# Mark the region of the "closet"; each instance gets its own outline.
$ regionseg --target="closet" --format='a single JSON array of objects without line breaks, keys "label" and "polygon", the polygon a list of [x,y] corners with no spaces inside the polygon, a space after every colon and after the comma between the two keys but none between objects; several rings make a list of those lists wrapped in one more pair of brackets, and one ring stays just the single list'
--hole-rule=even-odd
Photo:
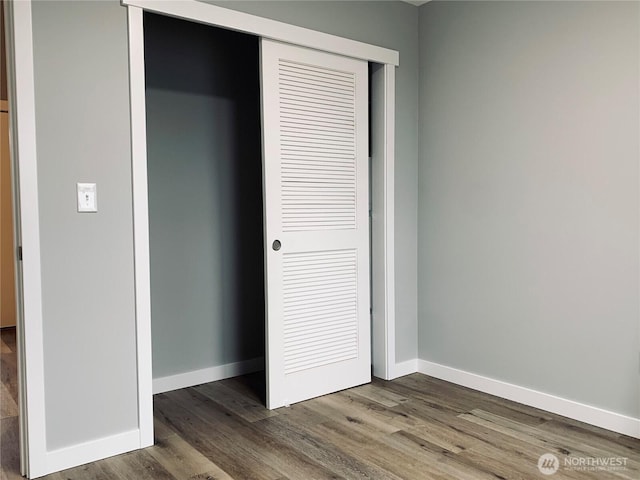
[{"label": "closet", "polygon": [[368,65],[366,61],[161,16],[144,13],[151,292],[151,318],[154,389],[155,393],[211,381],[252,370],[266,359],[266,407],[276,408],[364,383],[371,379],[370,259],[368,129]]}]

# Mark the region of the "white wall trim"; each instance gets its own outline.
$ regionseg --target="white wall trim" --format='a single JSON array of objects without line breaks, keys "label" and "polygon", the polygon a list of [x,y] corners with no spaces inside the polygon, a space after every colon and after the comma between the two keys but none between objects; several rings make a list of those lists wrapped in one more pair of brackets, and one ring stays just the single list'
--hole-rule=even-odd
[{"label": "white wall trim", "polygon": [[640,439],[640,419],[627,416],[538,391],[435,363],[423,360],[418,360],[418,371],[427,375],[493,395],[547,411],[592,425]]},{"label": "white wall trim", "polygon": [[170,2],[159,0],[121,0],[124,5],[139,7],[145,10],[217,26],[228,29],[252,34],[265,38],[369,61],[397,66],[399,62],[399,53],[393,50],[312,30],[265,18],[193,0],[186,0]]},{"label": "white wall trim", "polygon": [[46,443],[43,326],[41,279],[37,158],[32,20],[31,2],[5,2],[8,48],[7,62],[9,82],[9,100],[10,144],[16,189],[15,195],[16,237],[23,250],[23,261],[18,263],[16,271],[18,279],[18,349],[19,359],[21,423],[21,442],[22,450],[21,467],[26,475],[33,476],[45,469]]},{"label": "white wall trim", "polygon": [[139,444],[140,448],[153,445],[152,364],[151,311],[149,242],[148,197],[146,135],[146,114],[144,50],[143,12],[140,8],[128,7],[128,18],[131,122],[132,178],[134,249],[134,274],[136,331],[137,343],[138,417],[140,435]]},{"label": "white wall trim", "polygon": [[140,434],[138,430],[130,431],[90,441],[80,444],[51,451],[46,454],[46,466],[44,470],[37,473],[32,478],[45,475],[99,460],[107,456],[112,456],[132,451],[139,448],[139,442]]},{"label": "white wall trim", "polygon": [[371,93],[371,130],[373,138],[372,147],[371,178],[372,192],[371,238],[372,324],[372,353],[373,375],[389,381],[397,376],[393,371],[396,363],[395,340],[395,208],[394,170],[395,166],[395,67],[391,65],[374,65],[372,66]]},{"label": "white wall trim", "polygon": [[264,369],[265,362],[263,357],[259,357],[253,359],[225,364],[163,377],[153,379],[153,393],[157,394],[220,380],[237,376],[256,372]]},{"label": "white wall trim", "polygon": [[387,348],[387,365],[396,365],[396,334],[395,311],[396,307],[395,298],[395,107],[395,96],[396,84],[395,80],[396,68],[391,64],[384,64],[384,115],[385,129],[383,135],[385,156],[383,165],[384,171],[384,214],[385,218],[384,235],[384,247],[385,267],[384,274],[386,305],[385,317],[380,321],[385,325],[385,333],[383,337]]}]

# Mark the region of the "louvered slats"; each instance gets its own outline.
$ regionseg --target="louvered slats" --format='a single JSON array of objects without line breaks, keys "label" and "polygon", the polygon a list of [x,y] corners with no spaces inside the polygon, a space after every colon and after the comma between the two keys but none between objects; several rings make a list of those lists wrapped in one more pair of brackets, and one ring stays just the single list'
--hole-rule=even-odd
[{"label": "louvered slats", "polygon": [[356,220],[355,78],[353,73],[342,72],[280,59],[279,64],[280,139],[281,173],[282,231],[287,232],[355,228]]},{"label": "louvered slats", "polygon": [[283,259],[284,355],[285,373],[288,374],[303,370],[357,357],[358,353],[357,294],[356,250],[331,251],[284,254]]}]

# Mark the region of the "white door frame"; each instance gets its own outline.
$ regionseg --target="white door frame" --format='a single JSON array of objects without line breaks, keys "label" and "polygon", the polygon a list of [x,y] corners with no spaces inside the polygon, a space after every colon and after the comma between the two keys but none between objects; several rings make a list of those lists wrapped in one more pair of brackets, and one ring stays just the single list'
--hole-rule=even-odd
[{"label": "white door frame", "polygon": [[[131,121],[136,326],[139,426],[139,448],[153,445],[153,428],[149,246],[146,147],[143,10],[149,11],[365,60],[375,63],[372,81],[372,130],[374,150],[372,165],[372,299],[373,374],[386,380],[395,378],[394,215],[395,68],[399,63],[399,54],[395,51],[191,0],[168,2],[160,0],[121,0],[128,9]],[[26,440],[23,458],[23,473],[31,478],[118,453],[116,446],[102,452],[97,446],[77,456],[74,451],[61,458],[46,449],[46,433],[42,293],[40,253],[33,41],[31,1],[4,2],[7,31],[10,119],[10,142],[14,175],[16,235],[24,253],[18,269],[18,304],[19,364],[21,379],[21,432]]]},{"label": "white door frame", "polygon": [[192,0],[169,2],[158,0],[121,0],[128,8],[133,191],[134,257],[138,359],[138,389],[141,447],[153,445],[150,276],[147,166],[146,143],[146,112],[143,13],[147,11],[250,34],[265,38],[356,58],[376,63],[372,80],[372,132],[374,151],[372,162],[372,263],[371,275],[373,291],[372,304],[373,374],[384,379],[395,378],[394,188],[395,88],[395,68],[399,63],[399,52],[383,48]]},{"label": "white door frame", "polygon": [[31,2],[4,2],[7,49],[7,72],[8,80],[10,144],[14,206],[15,247],[22,246],[23,260],[16,263],[18,375],[19,385],[21,473],[30,477],[42,475],[47,465],[43,333],[40,252],[38,187],[36,147],[35,99]]}]

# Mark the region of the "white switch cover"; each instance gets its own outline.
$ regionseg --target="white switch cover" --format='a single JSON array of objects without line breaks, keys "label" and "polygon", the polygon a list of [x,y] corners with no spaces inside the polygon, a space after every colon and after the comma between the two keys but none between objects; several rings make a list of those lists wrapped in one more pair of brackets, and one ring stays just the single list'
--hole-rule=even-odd
[{"label": "white switch cover", "polygon": [[77,183],[77,204],[78,212],[97,212],[97,192],[95,183]]}]

